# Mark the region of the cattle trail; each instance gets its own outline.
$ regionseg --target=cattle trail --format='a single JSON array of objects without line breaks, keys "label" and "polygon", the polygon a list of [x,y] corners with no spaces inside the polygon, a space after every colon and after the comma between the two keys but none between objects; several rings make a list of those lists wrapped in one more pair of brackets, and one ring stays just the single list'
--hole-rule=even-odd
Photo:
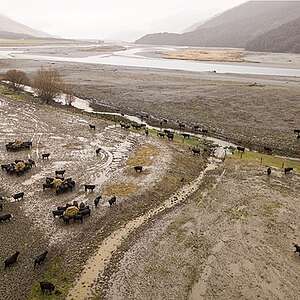
[{"label": "cattle trail", "polygon": [[199,187],[206,173],[217,168],[221,160],[210,158],[210,162],[206,169],[200,173],[200,175],[192,182],[183,186],[180,190],[176,192],[158,208],[154,209],[143,215],[129,222],[123,227],[113,233],[105,239],[99,247],[95,255],[88,260],[82,273],[80,278],[76,282],[74,287],[70,290],[66,299],[70,300],[75,299],[82,300],[91,298],[93,295],[93,291],[96,280],[102,275],[113,254],[121,245],[124,240],[128,238],[131,233],[151,219],[160,213],[175,206],[181,202],[185,201],[187,197],[194,193]]}]

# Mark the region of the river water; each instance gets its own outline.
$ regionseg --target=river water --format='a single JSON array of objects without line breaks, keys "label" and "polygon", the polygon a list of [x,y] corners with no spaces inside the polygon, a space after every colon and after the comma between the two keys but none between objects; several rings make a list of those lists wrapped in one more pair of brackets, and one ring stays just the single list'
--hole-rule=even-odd
[{"label": "river water", "polygon": [[47,61],[68,62],[107,65],[128,67],[149,68],[169,70],[189,71],[194,72],[211,72],[215,71],[222,74],[237,74],[260,75],[277,76],[300,77],[300,69],[279,68],[265,67],[253,64],[239,63],[211,63],[194,61],[171,59],[166,59],[158,57],[146,57],[142,54],[149,51],[153,53],[160,51],[172,50],[175,48],[159,47],[145,47],[137,46],[123,51],[119,51],[111,53],[93,56],[81,57],[64,57],[29,54],[20,48],[16,48],[12,50],[0,50],[0,59],[25,59]]}]

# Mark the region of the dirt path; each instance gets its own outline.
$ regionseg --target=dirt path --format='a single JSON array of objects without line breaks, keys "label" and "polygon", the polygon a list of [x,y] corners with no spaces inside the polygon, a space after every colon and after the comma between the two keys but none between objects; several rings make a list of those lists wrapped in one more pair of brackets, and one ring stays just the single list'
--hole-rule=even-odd
[{"label": "dirt path", "polygon": [[121,245],[123,241],[129,237],[135,230],[160,213],[175,206],[184,201],[197,190],[207,172],[216,168],[217,166],[217,161],[212,158],[210,163],[202,173],[192,182],[182,188],[174,194],[159,207],[138,218],[127,223],[124,227],[113,233],[107,238],[103,242],[98,249],[96,254],[89,259],[82,274],[68,295],[67,299],[88,299],[92,297],[93,292],[92,288],[95,282],[102,274],[105,268],[109,263],[109,261],[113,254]]}]

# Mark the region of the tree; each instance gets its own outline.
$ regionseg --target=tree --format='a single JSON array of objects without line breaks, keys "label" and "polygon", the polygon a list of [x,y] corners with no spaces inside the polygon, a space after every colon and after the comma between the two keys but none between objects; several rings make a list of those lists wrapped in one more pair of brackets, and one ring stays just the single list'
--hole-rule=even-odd
[{"label": "tree", "polygon": [[37,73],[35,77],[34,76],[33,87],[38,97],[47,103],[48,103],[61,94],[64,90],[64,82],[58,71],[54,69],[48,68],[49,69],[41,68]]},{"label": "tree", "polygon": [[65,85],[64,89],[65,97],[65,104],[71,106],[72,104],[75,100],[75,96],[73,91],[70,85]]},{"label": "tree", "polygon": [[21,90],[24,85],[28,85],[29,83],[29,79],[24,71],[17,70],[13,69],[15,70],[10,70],[6,72],[5,76],[5,80],[8,81],[10,86],[15,90]]}]

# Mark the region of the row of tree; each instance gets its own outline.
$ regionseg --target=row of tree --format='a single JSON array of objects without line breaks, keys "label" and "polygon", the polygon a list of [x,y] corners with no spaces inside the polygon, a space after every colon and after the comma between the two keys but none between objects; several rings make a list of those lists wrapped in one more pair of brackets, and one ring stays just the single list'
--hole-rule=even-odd
[{"label": "row of tree", "polygon": [[30,80],[26,73],[20,70],[10,70],[6,73],[4,78],[8,83],[15,91],[24,89],[24,86],[31,86],[36,94],[39,98],[47,103],[51,102],[57,97],[63,93],[66,94],[66,100],[70,105],[72,102],[74,97],[70,86],[65,83],[62,77],[59,72],[55,69],[49,68],[40,68],[34,76],[32,80]]}]

